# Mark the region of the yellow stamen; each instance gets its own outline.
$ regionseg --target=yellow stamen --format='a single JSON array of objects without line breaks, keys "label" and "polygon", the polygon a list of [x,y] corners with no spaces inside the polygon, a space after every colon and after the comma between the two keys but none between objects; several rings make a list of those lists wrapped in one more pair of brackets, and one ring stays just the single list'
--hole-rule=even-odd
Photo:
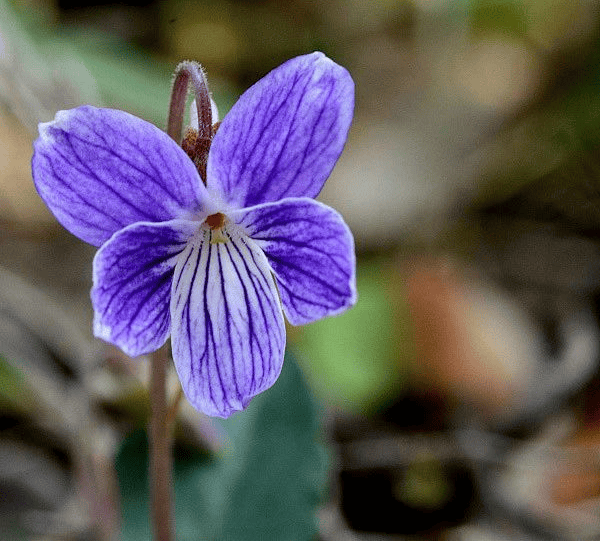
[{"label": "yellow stamen", "polygon": [[211,231],[211,237],[210,244],[224,243],[228,242],[229,238],[224,233],[223,229],[216,229]]}]

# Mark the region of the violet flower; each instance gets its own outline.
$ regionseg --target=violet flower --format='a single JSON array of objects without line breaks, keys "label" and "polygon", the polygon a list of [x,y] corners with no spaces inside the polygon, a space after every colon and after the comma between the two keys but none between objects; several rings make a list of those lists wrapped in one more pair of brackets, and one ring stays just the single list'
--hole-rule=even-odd
[{"label": "violet flower", "polygon": [[319,52],[292,59],[278,67],[245,92],[224,119],[213,138],[206,165],[206,178],[202,178],[192,160],[169,136],[151,124],[122,111],[85,106],[58,112],[54,121],[40,124],[40,137],[34,142],[33,177],[39,194],[62,225],[79,238],[100,248],[94,258],[92,296],[95,335],[117,346],[132,357],[158,350],[171,335],[173,359],[185,394],[194,407],[209,415],[225,417],[246,407],[252,397],[274,384],[282,367],[285,344],[284,312],[291,325],[305,324],[344,311],[356,301],[354,247],[351,232],[338,213],[315,199],[342,151],[353,115],[354,85],[348,72]]}]

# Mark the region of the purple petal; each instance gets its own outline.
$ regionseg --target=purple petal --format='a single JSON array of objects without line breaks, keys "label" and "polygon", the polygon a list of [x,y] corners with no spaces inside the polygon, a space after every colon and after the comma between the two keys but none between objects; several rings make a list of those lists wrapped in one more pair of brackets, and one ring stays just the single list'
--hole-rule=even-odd
[{"label": "purple petal", "polygon": [[294,325],[305,324],[327,316],[338,314],[356,303],[355,258],[353,237],[348,227],[337,212],[323,204],[308,198],[290,198],[280,201],[237,211],[230,216],[264,251],[276,275],[282,302],[287,319]]},{"label": "purple petal", "polygon": [[177,260],[190,238],[198,229],[199,223],[178,220],[159,224],[145,223],[133,224],[115,234],[95,255],[93,273],[94,283],[91,294],[94,311],[94,335],[118,346],[131,357],[154,351],[164,344],[170,332],[170,313],[169,309],[172,277]]},{"label": "purple petal", "polygon": [[208,188],[221,195],[231,206],[242,208],[287,197],[303,196],[314,197],[319,193],[342,151],[353,115],[354,99],[354,84],[348,72],[321,53],[314,53],[292,59],[269,73],[244,93],[224,119],[212,143],[207,168]]},{"label": "purple petal", "polygon": [[40,125],[40,136],[34,143],[32,171],[36,187],[42,198],[61,224],[72,233],[88,243],[99,246],[109,239],[113,233],[132,223],[141,222],[159,222],[185,217],[199,208],[206,198],[206,191],[192,162],[177,144],[152,124],[121,111],[84,106],[71,110],[58,112],[54,121]]},{"label": "purple petal", "polygon": [[209,230],[195,237],[182,254],[175,270],[171,306],[173,359],[186,395],[193,406],[207,415],[225,417],[245,408],[252,397],[271,386],[277,378],[282,367],[285,344],[285,327],[274,280],[264,254],[247,238],[233,233],[227,242],[211,243]]}]

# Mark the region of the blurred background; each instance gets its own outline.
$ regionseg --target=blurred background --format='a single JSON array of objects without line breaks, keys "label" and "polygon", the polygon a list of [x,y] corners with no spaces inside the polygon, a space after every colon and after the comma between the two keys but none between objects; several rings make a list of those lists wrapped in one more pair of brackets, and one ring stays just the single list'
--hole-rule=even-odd
[{"label": "blurred background", "polygon": [[600,538],[600,391],[598,387],[600,267],[600,3],[594,0],[287,0],[134,0],[120,4],[73,0],[0,0],[0,539],[81,540],[148,539],[146,426],[148,411],[146,359],[131,360],[92,337],[89,295],[93,249],[66,233],[44,207],[31,182],[30,159],[38,122],[51,120],[57,111],[85,103],[123,109],[165,128],[172,71],[182,58],[202,62],[222,117],[246,88],[287,58],[320,49],[350,71],[357,87],[355,118],[345,150],[319,198],[342,213],[356,236],[359,303],[345,315],[290,330],[288,354],[282,377],[244,412],[225,422],[208,419],[184,404],[178,421],[175,454],[176,539],[363,541],[413,539],[488,541]]}]

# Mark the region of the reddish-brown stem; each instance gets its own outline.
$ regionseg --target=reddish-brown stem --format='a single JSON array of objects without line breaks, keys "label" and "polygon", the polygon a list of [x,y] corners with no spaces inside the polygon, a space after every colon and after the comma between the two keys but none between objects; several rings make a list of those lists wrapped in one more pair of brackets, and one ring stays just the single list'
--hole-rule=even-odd
[{"label": "reddish-brown stem", "polygon": [[174,433],[177,416],[180,405],[184,395],[182,387],[179,385],[177,391],[168,408],[167,413],[167,428],[170,434]]},{"label": "reddish-brown stem", "polygon": [[175,72],[170,104],[167,131],[168,135],[179,144],[182,136],[183,119],[187,100],[188,85],[191,83],[194,92],[198,114],[198,133],[200,138],[210,140],[212,133],[212,115],[211,104],[207,81],[202,68],[199,64],[189,61],[185,61],[179,64]]},{"label": "reddish-brown stem", "polygon": [[151,355],[150,396],[150,404],[151,412],[149,436],[150,459],[149,464],[151,503],[151,512],[154,537],[155,541],[172,541],[174,528],[172,518],[172,431],[168,421],[167,390],[167,370],[168,348],[164,346]]}]

